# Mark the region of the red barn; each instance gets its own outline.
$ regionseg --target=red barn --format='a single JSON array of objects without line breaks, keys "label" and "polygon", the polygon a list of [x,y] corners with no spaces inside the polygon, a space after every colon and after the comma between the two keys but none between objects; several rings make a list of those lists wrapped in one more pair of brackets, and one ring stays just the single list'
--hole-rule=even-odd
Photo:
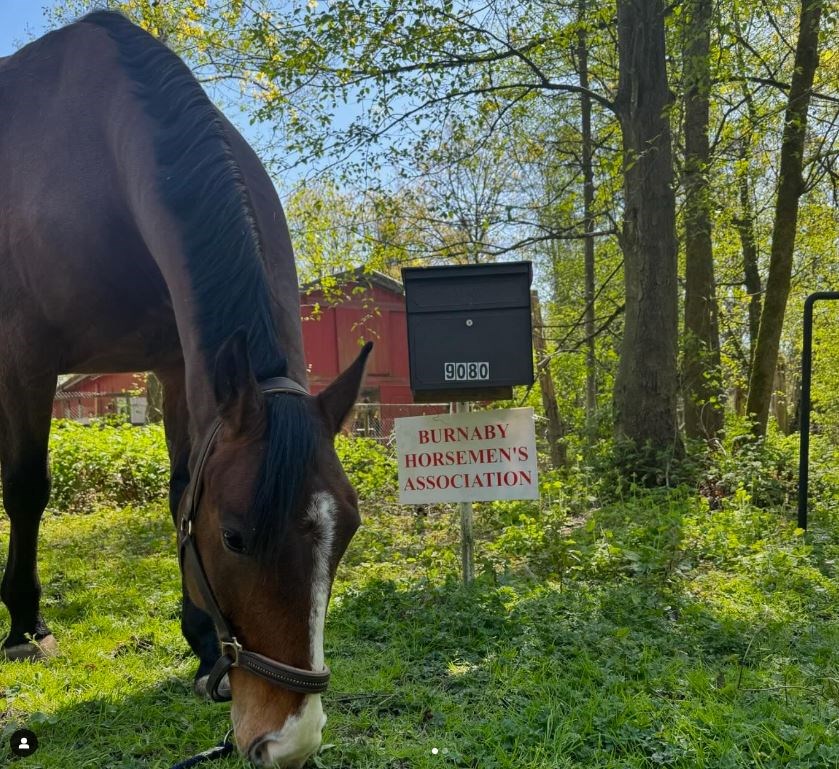
[{"label": "red barn", "polygon": [[363,341],[374,341],[374,347],[368,361],[364,388],[360,394],[354,422],[349,427],[353,433],[390,441],[396,417],[445,412],[448,406],[429,404],[415,405],[410,387],[407,341],[407,327],[404,291],[400,283],[380,273],[368,273],[358,270],[337,276],[337,286],[326,291],[320,282],[306,285],[301,289],[301,310],[304,345],[311,391],[317,394],[356,358]]},{"label": "red barn", "polygon": [[53,417],[73,419],[83,421],[115,413],[121,408],[128,409],[127,395],[145,392],[145,374],[131,373],[111,373],[109,374],[84,374],[72,375],[58,385],[53,407]]},{"label": "red barn", "polygon": [[365,274],[357,271],[338,276],[337,288],[325,292],[320,282],[305,285],[301,291],[301,308],[305,354],[309,369],[310,388],[313,393],[321,391],[356,358],[363,341],[374,341],[374,347],[367,364],[367,375],[360,401],[396,404],[413,402],[409,379],[406,316],[404,292],[400,283],[380,273]]}]

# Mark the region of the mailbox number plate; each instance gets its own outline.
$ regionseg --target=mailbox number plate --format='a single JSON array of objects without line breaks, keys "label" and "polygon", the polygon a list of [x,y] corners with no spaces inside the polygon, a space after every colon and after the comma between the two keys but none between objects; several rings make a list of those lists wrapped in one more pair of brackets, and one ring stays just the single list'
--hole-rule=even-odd
[{"label": "mailbox number plate", "polygon": [[490,376],[488,362],[444,362],[444,381],[475,381],[488,380]]}]

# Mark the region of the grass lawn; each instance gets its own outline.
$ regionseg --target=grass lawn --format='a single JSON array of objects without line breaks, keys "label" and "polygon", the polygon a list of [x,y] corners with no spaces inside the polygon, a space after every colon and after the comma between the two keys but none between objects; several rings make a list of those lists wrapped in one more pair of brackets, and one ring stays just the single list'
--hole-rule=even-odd
[{"label": "grass lawn", "polygon": [[[325,645],[334,683],[324,698],[329,721],[315,766],[352,769],[628,767],[826,767],[839,765],[839,618],[836,576],[839,525],[822,521],[805,539],[782,515],[757,509],[741,491],[715,510],[687,492],[639,492],[618,504],[591,511],[559,483],[547,489],[541,509],[523,503],[477,507],[479,580],[467,590],[457,582],[456,515],[442,507],[422,517],[390,504],[368,505],[365,523],[342,564],[329,616]],[[165,767],[215,743],[227,731],[228,705],[199,702],[190,692],[194,665],[178,626],[179,587],[173,530],[162,502],[135,508],[102,507],[86,514],[46,515],[41,553],[45,615],[60,643],[61,655],[43,664],[0,663],[0,765],[11,759],[7,736],[21,724],[33,728],[41,743],[36,755],[13,761],[19,768]],[[9,524],[0,523],[0,546],[5,555]],[[208,766],[245,767],[239,758]],[[0,627],[9,627],[3,608]]]}]

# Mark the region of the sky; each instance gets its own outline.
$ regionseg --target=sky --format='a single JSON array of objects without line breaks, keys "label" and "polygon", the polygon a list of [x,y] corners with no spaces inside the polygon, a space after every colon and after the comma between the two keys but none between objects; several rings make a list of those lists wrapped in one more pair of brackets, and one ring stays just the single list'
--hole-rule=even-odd
[{"label": "sky", "polygon": [[9,55],[31,39],[40,35],[46,28],[46,22],[43,9],[45,4],[43,0],[0,0],[0,56]]}]

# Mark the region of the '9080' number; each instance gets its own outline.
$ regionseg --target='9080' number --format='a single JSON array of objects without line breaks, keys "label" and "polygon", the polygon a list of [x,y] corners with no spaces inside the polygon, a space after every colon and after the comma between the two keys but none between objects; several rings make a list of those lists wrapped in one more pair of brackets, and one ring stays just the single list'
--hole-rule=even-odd
[{"label": "'9080' number", "polygon": [[444,381],[480,381],[489,379],[489,362],[444,362]]}]

